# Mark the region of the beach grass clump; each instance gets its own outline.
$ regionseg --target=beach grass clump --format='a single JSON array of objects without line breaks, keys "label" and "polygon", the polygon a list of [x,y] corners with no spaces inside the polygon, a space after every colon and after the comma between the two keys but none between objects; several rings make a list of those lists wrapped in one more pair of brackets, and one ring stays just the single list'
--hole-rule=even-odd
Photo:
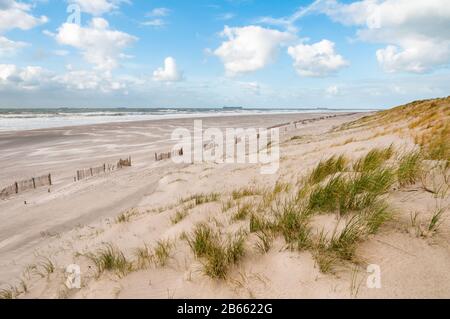
[{"label": "beach grass clump", "polygon": [[154,249],[153,257],[155,265],[161,267],[162,267],[166,266],[170,257],[172,249],[173,249],[173,243],[168,240],[161,240],[156,243],[156,247]]},{"label": "beach grass clump", "polygon": [[328,251],[324,250],[317,250],[313,252],[313,257],[317,264],[321,273],[328,274],[333,272],[334,267],[338,261],[338,259],[335,254],[329,253]]},{"label": "beach grass clump", "polygon": [[273,230],[274,226],[273,223],[266,218],[260,215],[253,213],[250,217],[250,231],[251,233],[255,233],[259,231]]},{"label": "beach grass clump", "polygon": [[378,201],[365,209],[361,212],[352,216],[346,221],[345,225],[342,230],[335,229],[329,239],[323,230],[312,244],[313,252],[313,256],[322,273],[328,273],[332,272],[334,267],[338,262],[345,261],[354,261],[357,245],[364,240],[371,234],[375,234],[384,223],[392,218],[392,213],[387,204],[382,201]]},{"label": "beach grass clump", "polygon": [[273,194],[278,195],[276,194],[287,193],[289,192],[291,188],[291,184],[282,182],[281,181],[277,181],[273,189]]},{"label": "beach grass clump", "polygon": [[340,197],[344,196],[344,192],[346,192],[348,187],[348,183],[343,176],[338,175],[332,178],[324,185],[319,185],[314,188],[309,195],[309,207],[311,210],[332,212],[338,208],[339,204]]},{"label": "beach grass clump", "polygon": [[245,203],[243,204],[239,203],[237,207],[237,210],[232,219],[234,220],[232,221],[240,221],[244,220],[251,214],[253,209],[253,205],[250,203]]},{"label": "beach grass clump", "polygon": [[108,243],[102,248],[101,248],[95,253],[88,254],[87,257],[93,262],[96,267],[98,276],[102,274],[106,271],[112,271],[116,272],[120,276],[124,276],[129,273],[132,269],[132,263],[126,259],[125,254],[112,244]]},{"label": "beach grass clump", "polygon": [[8,300],[15,299],[20,293],[17,288],[10,285],[8,287],[0,289],[0,299],[4,300]]},{"label": "beach grass clump", "polygon": [[145,243],[143,247],[136,248],[134,251],[134,255],[136,258],[136,269],[146,269],[153,264],[157,267],[162,267],[166,266],[170,257],[173,247],[173,243],[168,240],[159,240],[155,246],[153,250]]},{"label": "beach grass clump", "polygon": [[438,208],[440,209],[436,209],[431,218],[427,228],[429,233],[436,233],[438,230],[442,222],[442,218],[444,213],[444,209],[442,208]]},{"label": "beach grass clump", "polygon": [[197,225],[194,230],[192,236],[187,237],[188,242],[192,250],[197,258],[205,257],[212,244],[212,242],[216,240],[215,236],[217,236],[209,225],[201,223]]},{"label": "beach grass clump", "polygon": [[421,153],[417,151],[413,151],[404,155],[400,158],[397,170],[397,179],[400,186],[402,187],[415,184],[420,176],[421,172]]},{"label": "beach grass clump", "polygon": [[365,222],[365,226],[368,234],[375,234],[384,223],[392,219],[393,214],[391,210],[387,204],[382,201],[375,203],[366,209],[361,215]]},{"label": "beach grass clump", "polygon": [[119,215],[116,219],[116,223],[127,223],[132,219],[130,218],[138,214],[138,211],[134,209],[130,209],[130,210],[124,212]]},{"label": "beach grass clump", "polygon": [[116,219],[116,222],[119,223],[126,223],[130,221],[130,216],[125,213],[120,214]]},{"label": "beach grass clump", "polygon": [[262,254],[264,254],[268,252],[271,248],[273,243],[274,238],[274,234],[269,230],[263,229],[259,231],[256,233],[258,240],[255,245],[256,249]]},{"label": "beach grass clump", "polygon": [[243,187],[243,188],[236,190],[233,191],[231,195],[232,195],[233,200],[238,200],[242,198],[247,197],[256,196],[261,194],[261,191],[255,187]]},{"label": "beach grass clump", "polygon": [[179,223],[189,215],[189,210],[188,208],[184,208],[182,209],[177,211],[173,217],[172,216],[171,221],[172,225],[175,225]]},{"label": "beach grass clump", "polygon": [[370,171],[354,177],[347,182],[346,187],[339,201],[339,210],[341,214],[351,211],[359,211],[371,206],[382,195],[388,192],[395,182],[395,171],[391,168],[382,168],[374,171]]},{"label": "beach grass clump", "polygon": [[136,258],[137,269],[145,269],[149,267],[153,261],[153,254],[151,250],[146,243],[143,247],[136,248],[134,252],[134,255]]},{"label": "beach grass clump", "polygon": [[220,233],[216,232],[209,226],[205,224],[198,224],[195,228],[192,234],[188,238],[188,242],[192,250],[197,258],[201,258],[203,261],[204,270],[205,274],[214,279],[225,279],[229,270],[230,266],[239,262],[245,254],[244,244],[245,242],[245,234],[239,233],[232,236],[230,235],[227,240],[223,239]]},{"label": "beach grass clump", "polygon": [[443,129],[433,132],[431,132],[429,137],[427,143],[423,143],[423,148],[424,148],[429,159],[434,160],[444,160],[450,163],[450,125],[447,124]]},{"label": "beach grass clump", "polygon": [[333,177],[324,185],[318,185],[312,191],[309,196],[309,208],[314,211],[329,212],[338,211],[341,215],[351,211],[359,211],[370,206],[382,195],[389,191],[395,181],[394,171],[390,168],[382,168],[372,171],[368,171],[348,177],[340,175]]},{"label": "beach grass clump", "polygon": [[48,277],[55,272],[56,268],[55,265],[52,260],[47,257],[39,257],[40,261],[33,267],[33,271],[34,273],[42,278]]},{"label": "beach grass clump", "polygon": [[201,194],[196,194],[189,197],[181,200],[180,203],[183,204],[189,202],[193,202],[191,208],[208,203],[219,201],[221,196],[219,193],[212,193],[208,194],[200,193]]},{"label": "beach grass clump", "polygon": [[335,174],[339,172],[343,172],[346,168],[347,163],[347,159],[342,155],[338,156],[334,156],[325,161],[321,161],[313,170],[310,175],[309,180],[310,184],[316,184],[321,182],[328,176]]},{"label": "beach grass clump", "polygon": [[277,214],[277,229],[283,236],[286,242],[292,250],[295,248],[299,250],[310,248],[310,241],[311,229],[309,225],[310,215],[310,211],[298,205],[295,201],[284,203],[281,213]]},{"label": "beach grass clump", "polygon": [[393,145],[392,145],[387,148],[383,149],[373,149],[366,155],[358,160],[353,166],[354,171],[358,172],[362,172],[362,173],[379,169],[387,160],[391,159],[395,151]]},{"label": "beach grass clump", "polygon": [[332,251],[341,259],[348,260],[352,260],[354,256],[356,248],[356,244],[362,239],[366,232],[365,224],[363,220],[360,216],[353,216],[346,224],[343,230],[339,232],[334,232],[329,242],[328,250]]},{"label": "beach grass clump", "polygon": [[235,206],[235,204],[236,204],[234,200],[230,199],[229,199],[224,202],[222,202],[222,212],[225,213],[231,209],[231,208]]}]

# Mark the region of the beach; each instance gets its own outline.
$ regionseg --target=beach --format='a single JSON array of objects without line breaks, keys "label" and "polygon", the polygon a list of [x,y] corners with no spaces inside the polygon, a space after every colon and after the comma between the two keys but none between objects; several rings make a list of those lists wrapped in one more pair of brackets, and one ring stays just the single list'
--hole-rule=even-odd
[{"label": "beach", "polygon": [[[193,129],[194,118],[123,122],[0,133],[0,188],[23,179],[51,174],[52,185],[17,194],[0,201],[0,284],[18,285],[26,280],[28,289],[19,295],[24,298],[323,298],[446,298],[450,297],[450,239],[449,219],[443,219],[439,234],[425,239],[414,235],[409,224],[411,213],[420,212],[419,220],[425,221],[432,216],[437,202],[433,195],[413,185],[403,191],[390,191],[389,204],[396,213],[396,224],[390,224],[357,246],[358,260],[353,267],[339,265],[333,274],[323,274],[312,249],[296,250],[287,247],[282,237],[276,235],[270,248],[263,256],[254,249],[258,238],[250,234],[245,244],[245,259],[230,269],[226,280],[213,280],[202,271],[202,260],[193,254],[184,238],[200,223],[206,223],[228,234],[247,228],[249,215],[236,219],[234,210],[246,204],[246,197],[256,206],[264,190],[283,185],[297,185],[320,161],[342,153],[353,162],[374,148],[386,148],[393,144],[397,150],[407,151],[414,148],[414,139],[391,132],[383,132],[383,128],[338,130],[345,124],[360,120],[375,113],[320,112],[312,113],[232,115],[202,118],[204,128],[265,128],[280,126],[280,168],[275,174],[263,175],[260,170],[261,164],[239,164],[213,163],[177,164],[170,160],[155,161],[155,153],[170,152],[175,144],[170,135],[177,128]],[[162,241],[170,241],[171,253],[159,266],[147,266],[117,275],[113,270],[97,277],[92,259],[85,257],[106,245],[120,249],[128,260],[134,257],[137,247],[152,246]],[[121,159],[132,157],[132,166],[76,181],[77,170],[117,163]],[[322,229],[331,234],[348,220],[332,214],[317,214],[310,222],[316,230]],[[380,265],[383,276],[383,288],[371,289],[366,286],[366,265],[370,264]],[[66,283],[66,267],[73,264],[81,266],[82,278],[80,289],[68,289]],[[198,200],[186,209],[183,205],[199,194],[220,194],[212,200]],[[231,194],[245,188],[262,189],[241,199]],[[49,260],[53,269],[39,278],[40,267]],[[448,195],[439,203],[447,207]],[[234,200],[227,209],[229,195]],[[286,195],[293,189],[286,186]]]}]

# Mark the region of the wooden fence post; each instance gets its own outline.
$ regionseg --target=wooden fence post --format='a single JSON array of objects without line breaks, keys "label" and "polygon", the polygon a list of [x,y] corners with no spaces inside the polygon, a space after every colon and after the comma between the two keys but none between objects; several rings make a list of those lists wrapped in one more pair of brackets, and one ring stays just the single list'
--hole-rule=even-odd
[{"label": "wooden fence post", "polygon": [[104,173],[106,173],[106,163],[103,164]]},{"label": "wooden fence post", "polygon": [[19,183],[15,182],[15,191],[17,195],[19,193],[19,189],[18,184]]},{"label": "wooden fence post", "polygon": [[35,179],[33,176],[32,181],[34,190],[35,189],[36,189]]},{"label": "wooden fence post", "polygon": [[90,170],[91,178],[93,175],[93,169],[91,167]]},{"label": "wooden fence post", "polygon": [[49,185],[52,186],[52,181],[51,174],[49,174],[48,177]]}]

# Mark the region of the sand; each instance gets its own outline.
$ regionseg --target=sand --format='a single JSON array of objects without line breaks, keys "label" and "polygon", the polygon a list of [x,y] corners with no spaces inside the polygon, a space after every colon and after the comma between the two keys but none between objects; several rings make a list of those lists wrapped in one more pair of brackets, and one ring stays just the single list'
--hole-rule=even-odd
[{"label": "sand", "polygon": [[[214,280],[204,274],[201,261],[194,256],[186,242],[180,238],[184,232],[189,233],[198,222],[207,222],[227,231],[248,227],[248,221],[232,221],[230,212],[222,212],[222,202],[212,202],[192,208],[184,219],[175,225],[170,221],[179,209],[179,200],[195,194],[216,192],[225,195],[244,186],[272,187],[279,181],[294,184],[321,160],[336,154],[346,154],[354,160],[374,147],[386,147],[392,144],[401,149],[413,148],[413,140],[392,134],[376,136],[373,131],[361,129],[332,131],[337,127],[367,114],[301,114],[234,116],[202,119],[204,127],[268,127],[282,123],[307,119],[317,119],[281,132],[281,164],[277,174],[261,175],[261,164],[176,164],[171,161],[154,162],[154,152],[170,151],[173,144],[169,136],[175,127],[192,128],[193,119],[121,123],[0,134],[1,187],[21,179],[52,172],[54,186],[17,195],[0,202],[0,285],[21,286],[21,280],[27,284],[27,292],[19,294],[19,298],[356,298],[450,298],[450,220],[444,217],[439,233],[428,237],[418,236],[411,227],[410,216],[417,211],[419,221],[427,221],[434,212],[437,199],[416,184],[405,190],[390,191],[389,203],[396,210],[395,219],[358,246],[358,264],[341,265],[333,274],[322,274],[310,251],[294,251],[287,249],[283,239],[277,237],[269,253],[261,255],[255,248],[256,237],[251,234],[246,244],[246,254],[242,262],[232,268],[226,280]],[[98,278],[91,261],[85,256],[110,243],[120,248],[128,258],[133,258],[136,247],[153,246],[160,239],[172,240],[174,247],[167,265],[134,271],[122,277],[109,271]],[[132,157],[134,166],[79,182],[72,181],[77,169],[112,163],[128,156]],[[67,289],[65,268],[71,264],[81,265],[82,289]],[[369,275],[365,268],[370,264],[380,265],[382,288],[371,289],[365,284]],[[30,265],[38,266],[49,257],[56,269],[42,279]],[[331,231],[339,222],[334,215],[318,216],[314,223]],[[127,211],[133,212],[127,222],[117,223],[116,216]],[[444,206],[449,204],[446,196]]]}]

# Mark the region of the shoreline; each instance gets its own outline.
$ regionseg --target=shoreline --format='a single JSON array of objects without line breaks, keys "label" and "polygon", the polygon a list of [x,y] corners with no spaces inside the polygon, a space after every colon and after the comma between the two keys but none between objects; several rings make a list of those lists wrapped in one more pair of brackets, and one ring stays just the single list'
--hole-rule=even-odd
[{"label": "shoreline", "polygon": [[[286,112],[279,112],[274,110],[274,112],[268,112],[254,113],[250,112],[246,113],[206,113],[162,115],[158,118],[146,119],[132,119],[126,120],[122,119],[118,119],[119,116],[111,116],[111,120],[117,117],[117,121],[110,120],[105,122],[65,125],[64,124],[46,127],[23,129],[3,129],[0,124],[0,135],[4,133],[15,133],[35,131],[44,131],[52,129],[64,129],[81,127],[86,126],[98,125],[117,124],[149,122],[171,120],[205,119],[210,119],[226,117],[257,116],[266,116],[271,115],[276,116],[281,115],[322,114],[334,114],[367,113],[367,114],[375,112],[377,110],[306,110],[304,111],[290,110]],[[36,120],[43,120],[40,118],[26,118],[25,121]],[[91,117],[85,117],[85,119],[89,119]],[[130,115],[133,116],[141,116],[139,115]],[[101,119],[102,115],[97,118]],[[66,117],[60,117],[63,119]]]}]

